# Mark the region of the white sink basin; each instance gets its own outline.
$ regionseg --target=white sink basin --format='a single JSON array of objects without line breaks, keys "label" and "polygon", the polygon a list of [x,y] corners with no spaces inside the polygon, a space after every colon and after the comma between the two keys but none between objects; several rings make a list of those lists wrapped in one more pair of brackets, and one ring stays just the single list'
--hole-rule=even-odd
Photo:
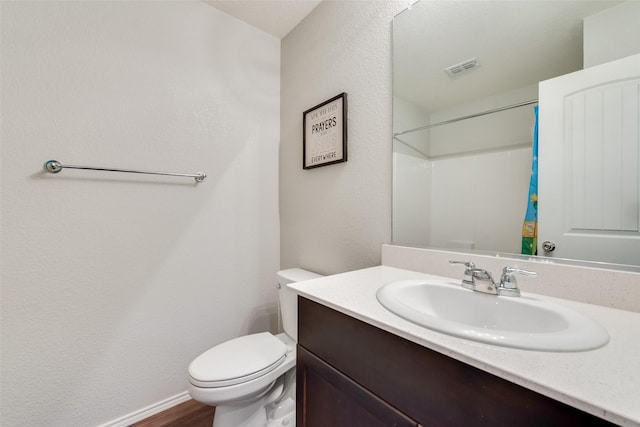
[{"label": "white sink basin", "polygon": [[513,297],[490,295],[462,288],[458,282],[442,280],[406,280],[387,284],[378,290],[377,299],[386,309],[407,320],[424,327],[447,334],[471,340],[497,345],[524,349],[563,352],[591,350],[605,345],[609,340],[609,335],[604,328],[589,318],[567,307],[529,296]]}]

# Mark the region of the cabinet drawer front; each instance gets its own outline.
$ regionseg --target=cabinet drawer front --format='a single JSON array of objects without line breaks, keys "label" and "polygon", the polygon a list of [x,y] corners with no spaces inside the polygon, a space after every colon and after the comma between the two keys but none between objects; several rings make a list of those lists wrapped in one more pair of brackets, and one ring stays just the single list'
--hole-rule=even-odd
[{"label": "cabinet drawer front", "polygon": [[604,420],[453,359],[299,296],[299,331],[298,344],[410,417],[423,425],[446,426],[472,425],[477,426],[522,426],[613,425]]},{"label": "cabinet drawer front", "polygon": [[416,427],[417,424],[389,405],[307,351],[298,346],[297,361],[297,401],[304,403],[298,406],[297,417],[297,425],[303,427],[387,427],[391,426],[402,427]]}]

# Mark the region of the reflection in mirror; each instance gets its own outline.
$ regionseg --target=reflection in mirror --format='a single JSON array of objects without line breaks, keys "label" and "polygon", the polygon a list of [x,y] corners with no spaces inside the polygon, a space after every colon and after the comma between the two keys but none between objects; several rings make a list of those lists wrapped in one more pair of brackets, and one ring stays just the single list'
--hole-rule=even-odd
[{"label": "reflection in mirror", "polygon": [[[528,203],[535,190],[530,192],[534,131],[539,82],[561,76],[638,52],[637,42],[626,51],[602,43],[602,38],[610,37],[612,21],[619,26],[625,23],[625,15],[640,13],[640,1],[461,1],[429,1],[421,0],[394,18],[393,27],[393,223],[392,234],[394,243],[453,249],[475,250],[513,254],[522,254],[523,222]],[[640,252],[620,258],[582,252],[578,255],[564,252],[542,252],[543,236],[538,232],[537,253],[545,256],[633,265],[640,265]]]}]

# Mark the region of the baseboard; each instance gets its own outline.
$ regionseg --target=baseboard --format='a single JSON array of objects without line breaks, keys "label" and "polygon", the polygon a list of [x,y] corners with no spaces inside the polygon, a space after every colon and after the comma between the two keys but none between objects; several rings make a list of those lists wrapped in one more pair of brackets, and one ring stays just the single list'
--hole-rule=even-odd
[{"label": "baseboard", "polygon": [[175,406],[187,401],[191,398],[187,391],[181,393],[151,405],[119,418],[98,426],[99,427],[126,427]]}]

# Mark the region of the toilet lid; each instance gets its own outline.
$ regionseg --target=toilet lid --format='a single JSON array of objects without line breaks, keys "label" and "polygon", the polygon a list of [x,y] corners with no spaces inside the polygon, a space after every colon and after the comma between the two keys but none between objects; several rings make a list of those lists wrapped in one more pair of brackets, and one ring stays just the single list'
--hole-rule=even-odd
[{"label": "toilet lid", "polygon": [[286,354],[286,345],[281,341],[268,332],[264,332],[236,338],[218,345],[198,356],[189,366],[189,372],[192,384],[202,387],[222,387],[242,383],[261,376],[274,369],[284,361]]}]

